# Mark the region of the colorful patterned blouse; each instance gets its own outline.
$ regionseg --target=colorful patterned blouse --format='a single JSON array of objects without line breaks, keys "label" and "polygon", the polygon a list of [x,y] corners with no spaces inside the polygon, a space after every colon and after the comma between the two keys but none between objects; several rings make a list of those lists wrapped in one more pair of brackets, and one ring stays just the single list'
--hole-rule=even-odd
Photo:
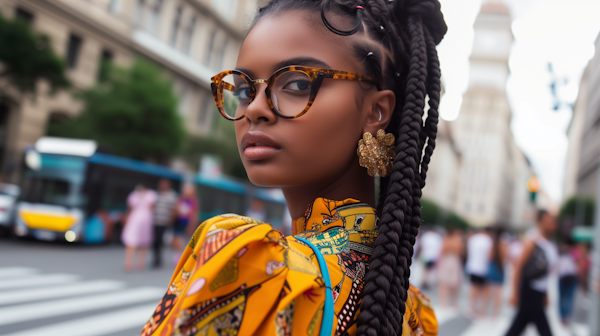
[{"label": "colorful patterned blouse", "polygon": [[[325,296],[325,284],[315,254],[307,244],[292,236],[286,237],[269,225],[247,217],[227,214],[208,219],[198,227],[175,270],[166,294],[143,329],[141,336],[195,335],[318,335],[321,326]],[[318,198],[309,207],[304,217],[293,222],[300,232],[297,236],[307,240],[320,250],[327,264],[333,295],[335,319],[332,327],[335,335],[354,335],[364,277],[377,233],[376,228],[378,219],[372,207],[352,199],[339,202]],[[403,324],[403,336],[437,335],[437,321],[427,298],[417,290],[410,287]]]}]

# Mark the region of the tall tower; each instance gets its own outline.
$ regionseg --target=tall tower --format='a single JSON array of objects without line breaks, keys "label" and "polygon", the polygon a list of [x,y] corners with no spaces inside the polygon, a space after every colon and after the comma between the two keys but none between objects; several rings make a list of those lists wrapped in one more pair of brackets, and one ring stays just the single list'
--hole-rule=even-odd
[{"label": "tall tower", "polygon": [[463,102],[458,119],[453,124],[453,129],[462,158],[455,208],[458,213],[464,216],[474,225],[483,226],[501,222],[507,223],[511,220],[515,162],[515,146],[510,127],[511,113],[506,94],[506,85],[509,73],[508,61],[513,40],[510,11],[506,5],[497,1],[490,1],[483,4],[474,25],[474,35],[473,50],[470,59],[470,72],[469,87],[463,98]]}]

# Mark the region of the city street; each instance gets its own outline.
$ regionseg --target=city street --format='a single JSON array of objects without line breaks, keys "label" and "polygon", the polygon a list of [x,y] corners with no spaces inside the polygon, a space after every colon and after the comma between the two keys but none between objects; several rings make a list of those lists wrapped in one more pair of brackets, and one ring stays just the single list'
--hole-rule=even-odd
[{"label": "city street", "polygon": [[[125,273],[122,268],[124,248],[116,245],[102,246],[85,246],[47,243],[34,241],[13,241],[1,240],[0,245],[0,336],[68,335],[77,336],[114,336],[137,335],[165,290],[173,270],[172,264],[159,270],[148,269],[142,272]],[[499,320],[482,319],[476,320],[465,317],[467,303],[468,283],[464,283],[460,299],[460,310],[440,309],[437,305],[437,295],[435,290],[426,290],[432,301],[440,325],[439,336],[502,336],[506,330],[514,311],[506,303]],[[554,335],[569,335],[585,336],[589,334],[587,327],[586,302],[579,296],[573,324],[570,332],[560,325],[556,308],[556,291],[552,291],[548,312]],[[417,263],[413,268],[411,282],[418,286],[421,281],[422,266]],[[526,335],[531,336],[538,334],[531,325]],[[165,260],[171,260],[170,251],[165,251]],[[505,297],[509,294],[506,288]]]}]

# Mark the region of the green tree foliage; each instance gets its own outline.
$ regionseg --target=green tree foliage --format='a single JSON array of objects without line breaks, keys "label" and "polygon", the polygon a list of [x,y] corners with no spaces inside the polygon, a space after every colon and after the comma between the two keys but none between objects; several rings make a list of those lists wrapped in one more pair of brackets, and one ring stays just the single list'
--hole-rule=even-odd
[{"label": "green tree foliage", "polygon": [[182,156],[188,164],[195,168],[199,168],[199,163],[202,156],[206,154],[210,154],[220,157],[222,161],[223,174],[245,180],[247,180],[247,175],[239,154],[235,134],[235,126],[234,122],[227,120],[221,116],[215,106],[211,112],[213,115],[212,134],[205,136],[189,136],[186,140],[182,152]]},{"label": "green tree foliage", "polygon": [[574,221],[578,220],[576,216],[581,216],[579,220],[583,220],[583,226],[593,226],[594,217],[595,211],[595,200],[592,196],[575,195],[564,202],[561,208],[559,215],[559,221],[562,222],[569,219]]},{"label": "green tree foliage", "polygon": [[69,87],[69,82],[65,75],[65,64],[52,50],[49,38],[45,35],[34,32],[27,23],[19,19],[11,20],[4,18],[0,12],[0,78],[4,78],[23,94],[36,93],[37,82],[42,79],[48,82],[53,92],[59,89]]},{"label": "green tree foliage", "polygon": [[469,223],[464,219],[453,212],[445,210],[436,203],[430,200],[423,199],[421,201],[421,217],[423,224],[430,225],[439,225],[448,228],[454,228],[465,229],[469,227]]},{"label": "green tree foliage", "polygon": [[167,159],[179,152],[185,137],[185,132],[181,118],[177,111],[178,102],[170,81],[166,79],[154,65],[137,58],[129,69],[111,66],[105,80],[93,87],[84,91],[77,96],[82,99],[85,108],[78,118],[66,123],[55,123],[49,126],[48,135],[94,139],[101,145],[107,147],[114,154],[141,160],[147,160],[165,164]]}]

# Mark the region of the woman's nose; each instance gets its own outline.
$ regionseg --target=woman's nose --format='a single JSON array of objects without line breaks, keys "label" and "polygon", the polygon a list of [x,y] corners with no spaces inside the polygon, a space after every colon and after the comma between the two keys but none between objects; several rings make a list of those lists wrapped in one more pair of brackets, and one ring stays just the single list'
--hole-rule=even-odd
[{"label": "woman's nose", "polygon": [[256,95],[252,102],[247,106],[245,115],[247,120],[252,123],[257,123],[261,121],[269,123],[274,123],[278,116],[270,109],[268,102],[265,87],[266,89],[265,83],[257,87]]}]

